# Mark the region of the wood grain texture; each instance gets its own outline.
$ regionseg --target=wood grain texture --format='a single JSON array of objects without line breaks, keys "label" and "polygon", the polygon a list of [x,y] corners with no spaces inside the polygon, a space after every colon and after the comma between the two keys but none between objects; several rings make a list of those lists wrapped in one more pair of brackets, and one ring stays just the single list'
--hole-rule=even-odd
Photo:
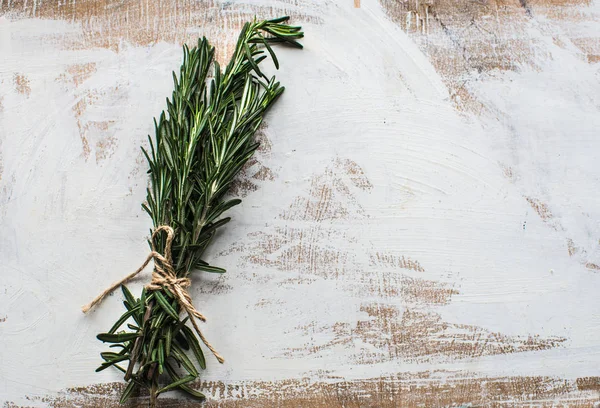
[{"label": "wood grain texture", "polygon": [[[307,31],[304,51],[280,49],[281,70],[277,74],[287,90],[258,133],[261,148],[246,165],[231,192],[245,201],[232,212],[233,220],[210,249],[210,262],[229,270],[223,277],[196,275],[191,293],[198,308],[209,318],[204,330],[228,361],[223,367],[212,360],[196,387],[209,395],[208,407],[441,407],[446,406],[537,407],[596,407],[600,399],[600,318],[597,295],[600,279],[600,176],[595,154],[600,148],[600,2],[592,0],[478,1],[429,0],[295,1],[0,0],[0,193],[0,254],[3,260],[0,300],[0,401],[7,407],[116,407],[123,382],[116,372],[94,373],[102,346],[93,336],[108,327],[121,307],[118,293],[89,316],[82,316],[78,308],[109,283],[134,269],[145,256],[148,221],[140,208],[147,184],[146,167],[140,148],[172,87],[170,72],[180,65],[182,43],[192,44],[203,34],[215,42],[219,61],[226,61],[243,21],[288,14]],[[164,407],[194,405],[176,392],[162,401]],[[140,394],[131,406],[146,406],[147,398]],[[144,283],[144,276],[132,284],[136,292]]]}]

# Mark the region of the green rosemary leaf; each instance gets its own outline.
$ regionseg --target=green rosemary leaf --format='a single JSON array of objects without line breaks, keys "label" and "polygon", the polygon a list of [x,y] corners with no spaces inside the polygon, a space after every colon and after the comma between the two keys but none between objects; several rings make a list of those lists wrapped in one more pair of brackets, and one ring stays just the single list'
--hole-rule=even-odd
[{"label": "green rosemary leaf", "polygon": [[214,208],[211,212],[211,216],[207,219],[208,223],[220,216],[222,213],[237,205],[241,203],[241,199],[234,199],[221,203]]},{"label": "green rosemary leaf", "polygon": [[217,229],[222,226],[228,223],[231,219],[230,217],[227,217],[220,220],[210,224],[206,226],[206,228],[202,230],[201,235],[206,235],[210,234]]},{"label": "green rosemary leaf", "polygon": [[167,315],[168,316],[166,312],[161,308],[162,313],[159,313],[157,317],[152,320],[150,327],[151,330],[155,330],[157,328],[162,327],[163,323],[166,319]]},{"label": "green rosemary leaf", "polygon": [[182,326],[181,330],[180,331],[177,332],[175,336],[175,339],[177,343],[178,344],[186,351],[190,349],[190,346],[187,340],[181,331],[185,326]]},{"label": "green rosemary leaf", "polygon": [[277,69],[279,69],[279,63],[276,56],[268,42],[264,37],[265,36],[260,35],[261,40],[271,57],[276,68]]},{"label": "green rosemary leaf", "polygon": [[139,311],[139,308],[136,307],[136,308],[129,310],[122,315],[115,323],[108,332],[109,334],[113,334],[126,320]]},{"label": "green rosemary leaf", "polygon": [[[162,296],[163,294],[163,298],[166,294],[165,300],[168,296],[169,299],[173,300],[176,298],[170,290],[166,290],[162,292],[158,292],[156,293],[161,293]],[[175,306],[171,305],[171,306],[175,311]],[[176,305],[176,302],[175,303]]]},{"label": "green rosemary leaf", "polygon": [[[196,398],[200,400],[205,400],[206,396],[200,392],[193,389],[186,385],[181,384],[177,387],[184,391]],[[180,378],[170,364],[166,363],[165,367],[171,379],[175,380],[179,380]]]},{"label": "green rosemary leaf", "polygon": [[109,360],[108,360],[94,371],[99,372],[107,368],[116,363],[129,359],[129,355],[121,355]]},{"label": "green rosemary leaf", "polygon": [[140,307],[139,303],[135,302],[133,304],[128,301],[129,300],[124,300],[123,303],[125,306],[127,310],[128,316],[132,317],[138,326],[142,325],[139,317],[138,314],[142,310]]},{"label": "green rosemary leaf", "polygon": [[109,333],[101,333],[97,335],[98,340],[105,342],[114,343],[120,343],[125,341],[132,340],[139,337],[138,333],[121,333],[117,334]]},{"label": "green rosemary leaf", "polygon": [[125,285],[121,285],[121,288],[126,300],[128,301],[128,303],[134,307],[137,303],[135,299],[131,293]]},{"label": "green rosemary leaf", "polygon": [[169,303],[167,299],[164,297],[160,291],[155,291],[157,292],[154,292],[156,300],[163,310],[170,315],[173,319],[178,321],[179,317],[177,313]]},{"label": "green rosemary leaf", "polygon": [[188,376],[181,378],[178,380],[162,388],[157,391],[157,394],[160,394],[169,390],[180,387],[180,386],[190,382],[194,380],[197,377],[193,375],[188,375]]},{"label": "green rosemary leaf", "polygon": [[180,332],[182,328],[186,323],[189,319],[189,316],[186,316],[185,318],[178,323],[175,327],[173,331],[174,333],[178,333]]},{"label": "green rosemary leaf", "polygon": [[162,339],[160,339],[158,345],[157,354],[159,366],[159,374],[162,374],[164,366],[165,356],[164,344]]},{"label": "green rosemary leaf", "polygon": [[195,270],[202,271],[212,273],[217,273],[221,274],[226,272],[226,269],[225,269],[218,267],[206,265],[198,264],[198,262],[195,266]]},{"label": "green rosemary leaf", "polygon": [[193,375],[197,377],[199,373],[192,362],[188,357],[184,351],[175,343],[172,344],[171,357],[173,358],[187,370],[189,374]]},{"label": "green rosemary leaf", "polygon": [[206,361],[199,343],[194,333],[189,327],[185,326],[182,329],[182,330],[199,364],[202,369],[206,369]]},{"label": "green rosemary leaf", "polygon": [[146,288],[143,288],[140,296],[138,312],[137,311],[135,321],[142,331],[143,329],[145,324],[144,320],[144,316],[146,312],[147,306],[147,293]]},{"label": "green rosemary leaf", "polygon": [[158,340],[159,331],[158,329],[153,331],[152,335],[148,344],[148,349],[147,354],[150,355],[151,360],[156,361],[155,351],[156,353],[155,345],[157,340]]},{"label": "green rosemary leaf", "polygon": [[146,299],[147,291],[145,287],[141,289],[142,290],[139,303],[142,308],[145,307],[146,303]]},{"label": "green rosemary leaf", "polygon": [[289,20],[290,17],[288,16],[283,16],[278,18],[267,20],[266,19],[265,23],[271,23],[275,24],[284,22],[288,20]]},{"label": "green rosemary leaf", "polygon": [[120,399],[120,404],[124,404],[131,395],[135,389],[137,385],[133,380],[129,382],[129,383],[125,389]]},{"label": "green rosemary leaf", "polygon": [[281,24],[269,24],[270,27],[277,30],[282,32],[291,37],[298,38],[302,38],[304,33],[300,32],[301,28],[300,26],[293,26]]},{"label": "green rosemary leaf", "polygon": [[121,355],[114,358],[106,361],[106,364],[111,364],[111,365],[122,361],[127,360],[131,357],[127,354],[123,354],[125,355]]},{"label": "green rosemary leaf", "polygon": [[102,363],[95,371],[96,372],[100,372],[107,368],[112,366],[113,364],[106,363]]},{"label": "green rosemary leaf", "polygon": [[296,36],[291,36],[287,33],[283,32],[272,27],[265,27],[264,30],[270,34],[271,34],[276,38],[265,38],[269,42],[280,42],[288,44],[296,48],[301,49],[304,47],[301,44],[294,40],[294,38],[300,38],[304,36],[300,34]]},{"label": "green rosemary leaf", "polygon": [[[142,152],[146,159],[146,160],[149,164],[150,169],[149,169],[151,173],[154,168],[154,161],[150,159],[150,157],[147,151],[144,147],[141,147]],[[148,138],[150,142],[151,147],[152,145],[152,141],[149,135],[148,134]]]},{"label": "green rosemary leaf", "polygon": [[112,367],[116,368],[121,371],[121,372],[126,373],[127,371],[119,365],[117,364],[113,364]]},{"label": "green rosemary leaf", "polygon": [[201,401],[206,399],[206,396],[202,393],[193,389],[186,385],[180,385],[179,388],[187,393]]},{"label": "green rosemary leaf", "polygon": [[257,63],[254,58],[251,50],[247,42],[242,45],[244,46],[244,50],[246,54],[246,57],[248,61],[249,62],[256,73],[261,76],[265,76],[264,75],[260,70]]},{"label": "green rosemary leaf", "polygon": [[110,352],[104,352],[100,353],[102,358],[106,361],[116,358],[117,358],[122,355],[121,354]]},{"label": "green rosemary leaf", "polygon": [[166,328],[165,331],[165,351],[166,357],[169,357],[170,353],[172,338],[172,332],[170,328]]}]

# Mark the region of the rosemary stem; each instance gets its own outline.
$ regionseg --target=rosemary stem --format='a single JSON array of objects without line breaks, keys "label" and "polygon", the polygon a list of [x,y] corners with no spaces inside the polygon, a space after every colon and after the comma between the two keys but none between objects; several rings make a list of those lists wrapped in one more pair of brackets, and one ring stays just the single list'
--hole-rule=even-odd
[{"label": "rosemary stem", "polygon": [[[199,368],[206,369],[206,362],[199,339],[213,352],[219,361],[223,360],[200,333],[194,320],[190,321],[197,333],[185,324],[192,316],[181,319],[181,305],[191,305],[189,293],[179,290],[171,291],[167,277],[187,278],[192,270],[223,274],[226,270],[203,261],[204,253],[218,230],[230,220],[224,213],[242,201],[228,196],[228,189],[258,147],[255,135],[269,106],[283,93],[284,87],[273,77],[269,80],[262,72],[258,65],[270,56],[277,69],[279,64],[271,45],[283,43],[298,48],[303,47],[296,41],[304,36],[299,28],[286,25],[287,18],[247,22],[242,29],[233,56],[224,70],[214,60],[215,50],[204,37],[193,47],[183,46],[183,62],[178,74],[173,72],[174,90],[165,110],[155,121],[155,136],[149,138],[148,149],[142,149],[149,166],[150,186],[147,190],[146,202],[142,206],[152,220],[154,227],[150,244],[155,262],[155,269],[151,289],[144,288],[138,300],[123,286],[126,311],[107,333],[100,333],[97,338],[121,348],[122,354],[111,352],[102,353],[103,361],[99,371],[125,360],[130,361],[124,379],[129,382],[121,397],[122,404],[140,387],[150,391],[150,407],[156,407],[158,395],[177,388],[202,401],[206,396],[189,386],[199,375]],[[169,272],[163,282],[155,283],[163,265]],[[131,317],[137,325],[128,324],[129,332],[119,329]],[[195,364],[187,354],[195,356]]]}]

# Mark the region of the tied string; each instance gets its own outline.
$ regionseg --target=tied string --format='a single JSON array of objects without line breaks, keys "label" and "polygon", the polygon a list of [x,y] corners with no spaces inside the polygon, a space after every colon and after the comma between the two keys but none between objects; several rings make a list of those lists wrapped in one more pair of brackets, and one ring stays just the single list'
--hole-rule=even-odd
[{"label": "tied string", "polygon": [[[86,313],[94,306],[102,301],[106,296],[125,283],[137,275],[148,265],[151,260],[154,260],[154,269],[152,273],[152,281],[145,287],[149,290],[158,290],[165,289],[169,291],[174,295],[182,309],[186,311],[195,330],[199,337],[220,363],[224,363],[224,358],[220,355],[208,341],[202,333],[198,326],[195,318],[205,322],[206,318],[193,305],[192,300],[187,290],[192,283],[188,277],[178,278],[173,266],[172,253],[172,245],[174,237],[174,231],[170,226],[164,225],[155,229],[152,235],[151,242],[152,250],[148,255],[143,264],[135,271],[119,281],[115,282],[94,299],[88,304],[82,307],[82,311]],[[164,230],[167,234],[164,256],[157,251],[154,243],[156,235]]]}]

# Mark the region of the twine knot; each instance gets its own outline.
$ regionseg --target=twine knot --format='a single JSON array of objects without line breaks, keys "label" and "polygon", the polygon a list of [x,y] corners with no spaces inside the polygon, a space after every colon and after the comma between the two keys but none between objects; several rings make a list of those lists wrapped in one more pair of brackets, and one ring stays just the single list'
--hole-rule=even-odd
[{"label": "twine knot", "polygon": [[[141,272],[148,264],[152,260],[154,260],[154,269],[152,273],[152,279],[150,283],[145,286],[149,290],[167,290],[173,294],[177,300],[181,308],[186,311],[195,330],[202,341],[217,359],[220,363],[224,363],[224,359],[207,340],[202,333],[199,328],[194,317],[204,322],[207,320],[193,305],[192,300],[187,290],[191,285],[191,280],[186,277],[178,277],[173,266],[172,253],[172,245],[174,237],[174,229],[167,225],[163,225],[155,229],[151,238],[151,244],[152,250],[148,255],[143,264],[134,272],[119,281],[114,283],[88,304],[82,307],[82,311],[86,313],[94,306],[102,301],[106,296]],[[164,255],[157,251],[155,245],[155,236],[162,231],[167,232]]]}]

